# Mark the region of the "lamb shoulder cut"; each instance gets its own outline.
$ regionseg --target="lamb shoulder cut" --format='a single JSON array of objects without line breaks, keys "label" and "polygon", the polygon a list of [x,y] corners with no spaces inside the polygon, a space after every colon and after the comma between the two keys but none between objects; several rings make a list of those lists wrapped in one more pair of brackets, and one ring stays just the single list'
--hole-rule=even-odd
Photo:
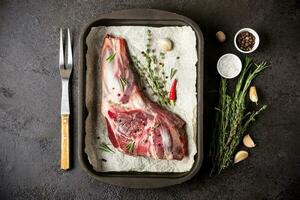
[{"label": "lamb shoulder cut", "polygon": [[141,91],[136,83],[129,59],[126,47],[126,40],[123,38],[106,35],[104,39],[103,45],[100,51],[100,66],[102,86],[101,112],[105,119],[107,125],[108,137],[115,148],[124,153],[129,155],[150,157],[154,159],[181,160],[187,152],[186,140],[186,136],[184,128],[185,122],[175,114],[159,106],[146,97]]}]

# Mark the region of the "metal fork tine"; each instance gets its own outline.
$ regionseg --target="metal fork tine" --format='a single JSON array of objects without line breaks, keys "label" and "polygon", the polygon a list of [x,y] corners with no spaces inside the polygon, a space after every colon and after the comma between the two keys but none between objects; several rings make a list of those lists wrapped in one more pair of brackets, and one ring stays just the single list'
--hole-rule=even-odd
[{"label": "metal fork tine", "polygon": [[63,43],[62,28],[60,28],[60,46],[59,61],[59,68],[62,69],[64,68],[64,54]]},{"label": "metal fork tine", "polygon": [[71,68],[73,64],[72,51],[71,42],[70,35],[70,31],[68,27],[68,37],[67,41],[68,55],[67,67],[70,68]]}]

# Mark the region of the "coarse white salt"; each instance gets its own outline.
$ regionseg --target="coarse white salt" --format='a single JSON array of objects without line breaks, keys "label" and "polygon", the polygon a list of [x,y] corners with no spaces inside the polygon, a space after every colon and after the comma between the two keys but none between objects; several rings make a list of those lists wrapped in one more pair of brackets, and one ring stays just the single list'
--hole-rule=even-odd
[{"label": "coarse white salt", "polygon": [[222,56],[221,56],[217,64],[217,69],[220,75],[225,78],[230,79],[235,77],[241,72],[242,66],[241,60],[236,55],[232,54],[226,54]]}]

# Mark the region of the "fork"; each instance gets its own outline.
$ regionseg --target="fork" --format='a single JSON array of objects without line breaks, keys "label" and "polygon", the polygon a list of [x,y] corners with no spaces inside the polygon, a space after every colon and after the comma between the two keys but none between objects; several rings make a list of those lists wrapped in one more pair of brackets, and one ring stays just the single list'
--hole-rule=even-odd
[{"label": "fork", "polygon": [[63,32],[61,28],[60,29],[60,42],[59,63],[59,67],[62,83],[62,87],[61,110],[61,169],[66,170],[70,169],[70,154],[69,147],[70,149],[69,140],[70,142],[69,133],[69,119],[70,115],[69,96],[69,79],[72,71],[73,63],[72,51],[70,35],[70,31],[68,28],[67,37],[67,64],[65,65],[64,51],[63,42]]}]

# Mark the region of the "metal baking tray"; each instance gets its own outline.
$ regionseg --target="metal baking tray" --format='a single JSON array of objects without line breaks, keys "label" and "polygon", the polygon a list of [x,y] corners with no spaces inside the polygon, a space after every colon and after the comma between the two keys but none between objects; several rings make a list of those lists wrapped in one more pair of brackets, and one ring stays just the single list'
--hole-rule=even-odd
[{"label": "metal baking tray", "polygon": [[[203,77],[203,48],[204,42],[201,30],[195,22],[188,18],[174,13],[153,9],[133,9],[129,10],[123,10],[101,15],[86,26],[81,33],[80,40],[80,51],[79,74],[79,89],[78,136],[78,157],[83,170],[91,176],[100,181],[110,184],[133,188],[155,188],[168,186],[178,184],[186,181],[192,178],[199,170],[202,164],[203,156]],[[85,148],[85,121],[87,116],[87,112],[85,99],[86,73],[86,55],[87,49],[86,42],[86,38],[92,27],[103,26],[122,26],[125,25],[136,25],[160,27],[167,26],[191,26],[196,33],[197,45],[197,53],[198,59],[197,66],[197,83],[196,83],[198,107],[197,118],[197,153],[194,158],[195,160],[194,164],[190,171],[181,173],[134,172],[96,172],[90,163],[84,150]]]}]

